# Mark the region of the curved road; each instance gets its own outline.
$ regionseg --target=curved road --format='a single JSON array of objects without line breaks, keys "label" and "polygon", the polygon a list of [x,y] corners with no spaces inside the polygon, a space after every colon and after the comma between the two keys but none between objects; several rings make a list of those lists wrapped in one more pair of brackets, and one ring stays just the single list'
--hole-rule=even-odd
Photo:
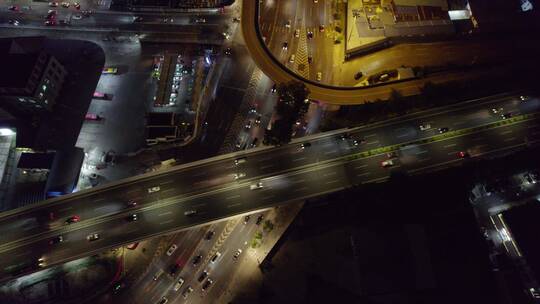
[{"label": "curved road", "polygon": [[463,73],[450,73],[428,78],[424,80],[413,80],[367,87],[337,87],[322,84],[308,80],[296,74],[276,60],[261,38],[259,26],[259,0],[246,0],[242,2],[242,18],[241,22],[243,35],[246,42],[246,47],[257,65],[266,75],[277,83],[281,83],[295,80],[303,82],[308,88],[310,92],[310,99],[329,104],[338,105],[347,105],[360,104],[370,101],[389,99],[392,89],[398,90],[402,95],[411,95],[419,93],[422,86],[427,81],[434,83],[464,78]]}]

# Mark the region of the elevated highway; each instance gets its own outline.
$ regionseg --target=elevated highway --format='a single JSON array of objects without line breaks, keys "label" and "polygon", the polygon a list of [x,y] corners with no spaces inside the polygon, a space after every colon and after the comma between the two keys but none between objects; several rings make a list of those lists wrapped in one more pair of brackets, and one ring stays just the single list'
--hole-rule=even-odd
[{"label": "elevated highway", "polygon": [[[540,140],[539,120],[540,100],[534,98],[522,103],[517,96],[502,95],[404,117],[370,126],[318,134],[284,146],[260,148],[211,158],[123,180],[1,213],[0,218],[0,281],[61,263],[148,238],[224,219],[229,217],[341,190],[356,185],[384,181],[396,170],[411,174],[458,164],[465,160],[457,156],[460,151],[470,152],[472,159],[533,144]],[[516,117],[504,121],[499,114],[493,114],[491,109],[502,107]],[[384,168],[380,163],[389,159],[387,155],[389,151],[395,152],[391,166]],[[66,220],[75,215],[80,217],[80,222],[67,225]],[[427,122],[432,126],[429,130],[421,131],[418,126]],[[437,128],[448,128],[449,132],[442,137]],[[96,233],[100,237],[89,241],[89,236]],[[129,221],[134,213],[138,216],[138,221]],[[64,242],[53,243],[61,235]],[[41,267],[37,264],[40,258],[44,261]],[[136,202],[137,206],[130,206],[129,202]],[[308,141],[310,145],[302,147]]]}]

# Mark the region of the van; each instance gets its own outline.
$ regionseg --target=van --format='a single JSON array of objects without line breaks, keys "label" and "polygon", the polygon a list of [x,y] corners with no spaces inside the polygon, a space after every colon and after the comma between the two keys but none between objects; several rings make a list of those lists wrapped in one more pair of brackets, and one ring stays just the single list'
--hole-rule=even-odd
[{"label": "van", "polygon": [[153,280],[156,281],[157,281],[159,277],[163,274],[164,271],[161,269],[159,269],[155,274],[153,277]]}]

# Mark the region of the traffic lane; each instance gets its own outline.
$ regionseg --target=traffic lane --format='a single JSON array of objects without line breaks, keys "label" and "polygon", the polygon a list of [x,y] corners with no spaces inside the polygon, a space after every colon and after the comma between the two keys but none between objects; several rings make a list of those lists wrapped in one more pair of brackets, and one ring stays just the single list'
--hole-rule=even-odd
[{"label": "traffic lane", "polygon": [[[64,219],[72,215],[82,213],[83,218],[95,216],[101,214],[96,210],[101,210],[103,215],[123,211],[126,202],[130,198],[110,199],[115,196],[107,193],[100,197],[95,198],[92,203],[92,207],[87,210],[76,210],[72,206],[62,207],[58,210],[53,209],[49,209],[49,213],[54,212],[56,218]],[[269,173],[273,172],[276,164],[280,164],[282,168],[288,168],[308,164],[312,162],[313,154],[307,153],[297,146],[294,145],[280,151],[291,153],[294,157],[284,154],[274,153],[274,156],[284,156],[283,158],[275,157],[262,159],[268,163],[267,165],[261,164],[260,170],[260,174]],[[326,155],[334,157],[344,155],[344,154],[337,155],[338,152],[357,152],[355,148],[348,151],[341,149],[331,140],[323,144],[328,147],[329,151],[321,151],[316,156]],[[374,134],[365,134],[366,143],[358,148],[360,152],[365,149],[373,148],[382,144],[379,140],[369,138]],[[517,103],[517,106],[523,107],[523,110],[537,110],[539,102],[537,98],[526,102]],[[35,225],[34,229],[24,230],[26,227],[22,230],[16,230],[20,233],[12,234],[4,234],[4,237],[10,237],[3,240],[15,237],[20,237],[25,234],[30,234],[40,229],[40,225]],[[139,197],[144,188],[138,185],[135,189],[121,192],[121,197],[126,197],[126,193],[135,197]],[[151,181],[146,184],[146,188],[173,182],[171,179],[178,178],[175,176],[167,177],[168,181],[157,183]],[[233,171],[239,171],[235,166],[229,166],[224,169],[230,171],[224,174],[224,181],[227,182],[227,175],[232,176]],[[431,131],[419,132],[416,126],[408,128],[414,136],[415,133],[421,134],[423,133],[427,134],[435,132],[435,127]],[[504,101],[495,104],[491,104],[490,107],[495,106],[508,107],[508,101]],[[33,219],[42,218],[46,218],[49,214],[41,212]],[[189,184],[192,182],[194,186],[197,186],[197,181],[181,181],[180,179],[179,184]],[[500,119],[497,115],[491,116],[487,114],[487,118],[495,121]],[[164,189],[158,194],[157,198],[159,199],[159,194],[164,194],[171,189]],[[30,217],[22,220],[31,220],[28,222],[36,224],[37,222]],[[515,98],[510,98],[510,105],[516,105]],[[467,112],[459,112],[457,116],[468,116]],[[399,142],[403,140],[401,133],[396,135]],[[188,177],[198,177],[199,173],[193,175],[187,172]],[[317,141],[313,141],[313,145],[325,140],[324,138]],[[53,223],[56,227],[62,220],[57,220]],[[478,122],[477,115],[470,121]],[[207,182],[205,174],[199,177]],[[222,169],[219,163],[213,168]],[[313,146],[304,150],[315,150]],[[393,142],[386,142],[385,145],[395,144]],[[175,194],[181,194],[177,190],[175,186]],[[394,127],[394,131],[403,129],[399,128]],[[3,228],[8,227],[9,232],[9,225],[5,224]],[[257,176],[257,171],[251,174]],[[484,112],[490,112],[486,109],[483,109]],[[234,178],[229,178],[229,183]],[[325,158],[319,158],[321,162]],[[203,167],[201,172],[205,172]],[[472,109],[466,109],[470,112]],[[89,214],[84,214],[85,211]],[[84,204],[83,207],[88,205]]]},{"label": "traffic lane", "polygon": [[[30,227],[26,227],[21,230],[15,230],[19,233],[7,233],[2,236],[4,241],[6,241],[13,237],[18,238],[25,234],[30,234],[39,229],[41,225],[39,225],[37,219],[47,218],[51,211],[55,214],[55,218],[59,218],[52,224],[57,225],[71,215],[82,215],[83,220],[88,217],[113,213],[124,211],[125,205],[131,198],[125,198],[126,196],[140,197],[144,192],[144,187],[148,188],[158,185],[162,186],[168,183],[191,184],[197,188],[199,182],[208,182],[206,174],[200,174],[208,171],[203,168],[196,168],[201,172],[194,174],[188,171],[184,173],[190,177],[196,177],[196,180],[177,180],[181,178],[176,176],[166,177],[168,181],[158,182],[149,181],[142,187],[138,186],[134,189],[121,192],[119,199],[111,199],[116,196],[108,192],[101,197],[93,199],[91,207],[86,210],[78,210],[72,206],[62,207],[58,209],[50,208],[49,213],[39,212],[38,216],[33,217],[28,217],[22,220],[34,225],[34,230]],[[291,155],[275,153],[273,157],[260,160],[266,162],[260,166],[260,173],[254,172],[245,178],[261,174],[273,172],[276,164],[281,165],[281,168],[288,168],[308,164],[313,161],[313,154],[304,150],[315,150],[315,147],[303,149],[293,145],[282,151],[290,153]],[[415,123],[408,122],[411,126],[408,128],[397,127],[393,126],[393,130],[398,141],[403,141],[403,130],[414,136],[407,138],[411,140],[418,134],[430,135],[436,131],[435,127],[427,131],[419,131],[417,125],[420,121],[413,122]],[[345,149],[339,149],[339,140],[336,142],[326,140],[325,145],[328,151],[321,151],[315,155],[320,156],[326,155],[334,157],[345,155],[336,153],[340,152],[357,152],[356,148],[352,150],[349,142],[349,151]],[[377,139],[372,139],[373,133],[360,136],[359,140],[362,136],[366,142],[358,147],[358,151],[360,151],[378,146],[394,144],[394,141],[382,142]],[[517,106],[522,107],[522,111],[528,110],[531,111],[537,110],[539,102],[537,98],[526,102],[517,103]],[[227,180],[227,175],[231,176],[229,182],[233,180],[232,175],[236,171],[241,170],[240,166],[229,166],[224,169],[230,172],[224,172],[225,183]],[[508,107],[510,105],[516,105],[515,98],[509,98],[510,104],[507,100],[490,105],[490,107]],[[479,122],[478,116],[471,116],[466,112],[460,111],[454,116],[469,117],[473,117],[470,121],[475,122]],[[485,112],[487,120],[496,121],[501,118],[496,115],[490,115],[488,108],[480,110]],[[6,223],[2,228],[7,229],[1,231],[9,231],[14,229]],[[218,162],[216,166],[210,167],[219,170],[225,168]],[[157,193],[157,197],[164,194],[171,189],[164,188],[161,193]],[[314,146],[325,138],[317,141],[313,141]],[[175,194],[181,194],[177,190],[175,186]],[[83,208],[91,204],[83,204]],[[464,111],[471,112],[471,108]],[[424,117],[421,121],[427,121]],[[358,137],[354,133],[352,137]],[[325,158],[319,158],[321,162]],[[433,124],[433,121],[427,120]],[[176,183],[173,179],[177,179]],[[103,212],[96,212],[99,210]]]},{"label": "traffic lane", "polygon": [[[231,235],[224,244],[222,248],[222,254],[219,260],[214,264],[209,267],[211,270],[209,277],[213,279],[213,284],[208,290],[204,292],[199,288],[198,292],[200,296],[195,303],[214,303],[217,298],[227,289],[230,283],[230,280],[235,270],[238,270],[238,266],[241,260],[246,257],[250,242],[258,228],[255,224],[255,220],[261,213],[251,214],[251,221],[246,225],[240,223],[236,230]],[[233,260],[233,256],[239,248],[243,251],[237,260]]]},{"label": "traffic lane", "polygon": [[[177,234],[171,242],[177,244],[178,248],[170,257],[166,255],[165,250],[160,257],[160,259],[155,263],[151,263],[156,267],[152,267],[152,270],[147,271],[143,279],[138,281],[137,283],[129,287],[131,291],[129,294],[122,294],[126,297],[125,301],[134,303],[138,302],[142,302],[146,303],[150,302],[150,298],[156,296],[156,290],[160,291],[167,287],[166,283],[169,281],[165,278],[160,278],[157,280],[163,280],[164,284],[158,285],[154,285],[153,277],[159,269],[162,269],[165,273],[169,271],[168,264],[169,266],[170,262],[166,262],[173,259],[178,260],[187,252],[192,251],[192,244],[199,240],[201,229],[190,229],[192,230],[183,231]],[[166,251],[169,247],[168,245],[165,249]]]},{"label": "traffic lane", "polygon": [[[536,109],[538,105],[538,101],[536,98],[535,100],[531,100],[531,102],[521,103],[519,103],[519,105],[523,105],[528,107],[530,109]],[[293,154],[297,154],[296,153],[301,150],[297,147],[292,147],[292,146],[287,150],[292,150]],[[364,136],[367,138],[374,134],[368,134]],[[498,120],[499,119],[497,116],[493,116],[494,120]],[[234,169],[234,167],[232,166],[228,166],[227,169]],[[219,163],[218,163],[216,167],[218,168],[222,168]],[[203,169],[205,168],[200,168],[203,170],[201,170],[202,172],[207,171]],[[148,187],[152,185],[150,183],[146,185]],[[369,144],[372,143],[376,143],[368,141],[367,143]],[[96,201],[100,200],[100,198],[97,198]],[[503,106],[504,106],[504,104],[500,104]],[[285,152],[289,152],[287,151],[285,150]],[[137,196],[139,195],[137,192]],[[499,105],[494,105],[497,106]],[[489,115],[488,118],[490,117]],[[109,194],[108,196],[110,197]],[[424,118],[423,120],[425,120]],[[355,134],[354,136],[356,136]],[[188,174],[190,174],[189,172]],[[227,172],[226,174],[228,174]],[[196,175],[198,175],[197,173]],[[173,176],[172,178],[174,178]],[[137,191],[139,191],[138,189]],[[94,203],[96,203],[95,201]],[[399,135],[398,136],[399,138]],[[297,151],[294,151],[295,150]],[[250,158],[251,160],[251,157]]]},{"label": "traffic lane", "polygon": [[[334,163],[329,166],[321,166],[316,171],[295,172],[294,174],[263,179],[264,189],[250,190],[245,184],[243,188],[229,189],[219,193],[214,193],[206,197],[200,197],[183,203],[184,210],[189,209],[194,209],[198,210],[197,216],[191,217],[174,217],[170,220],[157,222],[146,228],[144,234],[151,235],[162,231],[175,229],[179,224],[174,225],[175,219],[179,219],[185,225],[191,225],[197,222],[220,218],[225,214],[236,214],[255,209],[268,207],[273,205],[276,198],[282,203],[287,201],[334,191],[343,187],[343,180],[348,181],[347,185],[365,182],[371,182],[385,179],[390,171],[382,168],[377,173],[375,178],[369,177],[368,179],[357,177],[356,179],[346,172],[345,168],[339,169],[342,164]],[[109,238],[107,246],[111,246],[111,240],[114,245],[119,246],[121,242],[129,243],[133,241],[134,237],[128,234],[119,234]],[[290,184],[286,179],[294,176],[303,176],[307,183],[301,183],[291,191]],[[81,253],[81,248],[86,254],[91,248],[85,248],[85,241],[77,241],[80,243],[70,247],[73,252]],[[520,125],[508,126],[488,131],[500,131],[505,128],[512,127],[516,129],[527,130],[525,122]],[[444,157],[451,160],[442,163],[446,164],[462,160],[456,159],[454,155],[440,153]],[[96,228],[91,227],[75,232],[81,235],[95,232]],[[162,212],[168,209],[172,215],[171,204],[150,212]],[[382,159],[384,155],[379,155],[360,161],[376,161]],[[506,141],[494,140],[495,144],[500,148],[506,146]],[[104,245],[104,238],[94,243],[100,242]],[[316,185],[316,194],[311,190]],[[238,197],[234,196],[239,193],[243,194]],[[359,161],[355,161],[351,164],[360,163]],[[229,201],[225,205],[222,201]],[[12,263],[11,259],[6,263]],[[100,223],[104,225],[108,223]]]}]

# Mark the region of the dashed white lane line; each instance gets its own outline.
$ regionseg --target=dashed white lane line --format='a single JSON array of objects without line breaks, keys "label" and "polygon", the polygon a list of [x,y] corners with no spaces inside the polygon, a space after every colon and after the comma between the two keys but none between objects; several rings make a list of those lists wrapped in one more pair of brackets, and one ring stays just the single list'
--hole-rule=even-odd
[{"label": "dashed white lane line", "polygon": [[512,137],[504,139],[505,142],[510,141],[512,141],[516,139],[516,137]]},{"label": "dashed white lane line", "polygon": [[305,181],[304,179],[298,179],[300,180],[296,180],[292,181],[293,185],[295,183],[301,183]]},{"label": "dashed white lane line", "polygon": [[173,213],[171,212],[173,211],[170,211],[166,212],[158,214],[158,216],[165,216]]},{"label": "dashed white lane line", "polygon": [[306,157],[299,157],[301,158],[293,159],[293,162],[300,161],[306,159]]},{"label": "dashed white lane line", "polygon": [[235,199],[235,198],[239,198],[241,196],[239,195],[234,195],[232,196],[227,197],[224,199],[228,200]]},{"label": "dashed white lane line", "polygon": [[499,133],[500,135],[504,135],[509,134],[513,132],[512,130],[507,130]]},{"label": "dashed white lane line", "polygon": [[337,174],[337,172],[328,172],[330,173],[326,173],[322,176],[329,176]]},{"label": "dashed white lane line", "polygon": [[325,152],[325,154],[328,154],[337,153],[337,150],[333,150]]},{"label": "dashed white lane line", "polygon": [[333,180],[325,182],[325,184],[330,184],[339,182],[339,180]]},{"label": "dashed white lane line", "polygon": [[167,181],[160,183],[160,185],[164,185],[169,184],[174,182],[174,180],[171,180]]},{"label": "dashed white lane line", "polygon": [[274,164],[270,164],[270,165],[261,166],[260,169],[264,169],[274,167],[275,165]]},{"label": "dashed white lane line", "polygon": [[237,203],[229,205],[228,204],[227,208],[231,208],[241,205],[241,203]]},{"label": "dashed white lane line", "polygon": [[452,143],[454,144],[449,144],[444,146],[444,148],[448,148],[453,147],[457,145],[456,143]]},{"label": "dashed white lane line", "polygon": [[358,177],[362,176],[366,176],[372,174],[369,172],[365,172],[363,173],[357,174],[357,176],[360,176]]},{"label": "dashed white lane line", "polygon": [[365,165],[360,165],[353,168],[355,169],[360,169],[364,168],[368,166],[366,163]]},{"label": "dashed white lane line", "polygon": [[160,225],[163,225],[171,223],[175,220],[173,219],[163,222],[160,222]]},{"label": "dashed white lane line", "polygon": [[378,144],[380,142],[377,140],[374,141],[366,142],[366,145]]}]

